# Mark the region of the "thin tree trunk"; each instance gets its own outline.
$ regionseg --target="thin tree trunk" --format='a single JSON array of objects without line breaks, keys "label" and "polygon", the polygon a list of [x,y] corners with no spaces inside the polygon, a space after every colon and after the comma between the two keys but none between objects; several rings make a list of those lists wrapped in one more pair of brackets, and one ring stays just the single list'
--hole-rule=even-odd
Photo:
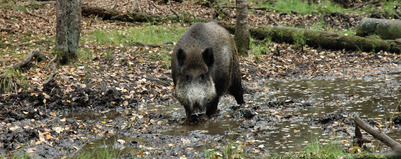
[{"label": "thin tree trunk", "polygon": [[56,21],[57,19],[56,34],[57,44],[56,49],[56,53],[60,55],[60,64],[66,64],[75,59],[77,54],[80,35],[81,27],[80,23],[81,21],[81,0],[56,0]]},{"label": "thin tree trunk", "polygon": [[240,55],[245,56],[248,54],[250,38],[249,35],[248,16],[248,4],[247,0],[236,0],[237,9],[236,12],[237,17],[236,26],[236,30],[234,35],[234,39],[236,43],[237,48]]}]

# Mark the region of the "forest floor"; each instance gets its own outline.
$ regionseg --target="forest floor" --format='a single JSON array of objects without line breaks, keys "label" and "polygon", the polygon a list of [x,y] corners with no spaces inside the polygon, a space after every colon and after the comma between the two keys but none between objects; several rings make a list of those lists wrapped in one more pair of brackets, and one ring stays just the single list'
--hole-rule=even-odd
[{"label": "forest floor", "polygon": [[[366,52],[341,50],[336,51],[270,42],[263,52],[240,58],[242,79],[245,90],[245,99],[247,104],[239,109],[232,97],[224,97],[219,107],[220,113],[204,122],[210,126],[223,126],[217,129],[198,130],[199,126],[191,126],[187,129],[182,129],[185,112],[173,96],[173,87],[169,65],[169,55],[174,45],[167,43],[154,46],[141,46],[130,43],[116,44],[104,44],[83,38],[78,61],[71,65],[57,66],[56,77],[48,83],[44,83],[54,71],[48,64],[51,58],[37,62],[25,70],[13,72],[8,67],[19,61],[33,49],[49,55],[54,47],[55,35],[55,2],[17,1],[16,4],[3,5],[0,9],[0,47],[0,72],[3,76],[1,88],[12,88],[0,94],[0,157],[10,157],[21,153],[36,158],[56,158],[75,155],[80,150],[93,148],[93,143],[99,139],[110,139],[112,148],[127,151],[127,147],[134,152],[123,153],[123,157],[155,157],[159,156],[192,158],[209,156],[209,149],[217,151],[211,156],[219,156],[218,150],[224,150],[228,142],[236,145],[236,150],[250,156],[268,155],[274,151],[259,145],[257,138],[269,138],[270,134],[263,131],[276,123],[301,121],[324,128],[327,133],[334,132],[342,122],[346,127],[342,133],[353,132],[353,123],[347,118],[348,112],[340,111],[325,115],[306,119],[300,115],[288,114],[289,110],[317,106],[313,101],[288,98],[284,100],[270,100],[262,103],[257,100],[278,91],[265,85],[272,81],[331,80],[339,78],[347,80],[398,80],[401,68],[401,55],[384,52],[370,53]],[[354,28],[364,15],[331,13],[301,14],[287,14],[257,10],[250,12],[250,25],[261,26],[274,24],[265,16],[269,14],[281,24],[287,26],[298,26],[309,28],[324,24],[324,29],[341,31]],[[149,14],[166,15],[175,12],[199,17],[212,18],[217,9],[212,9],[190,2],[165,4],[160,1],[145,1],[142,11]],[[150,24],[103,21],[95,17],[82,17],[82,37],[99,29],[108,30],[122,30]],[[89,1],[83,0],[84,4],[123,11],[130,11],[128,3],[109,1]],[[234,9],[222,8],[225,17],[217,17],[229,24],[235,24]],[[390,82],[384,91],[399,93],[399,82]],[[377,121],[368,119],[373,126],[387,125],[388,121]],[[177,25],[167,22],[159,25],[172,28]],[[389,129],[397,129],[397,124],[401,123],[399,118]],[[177,24],[185,28],[189,24]]]}]

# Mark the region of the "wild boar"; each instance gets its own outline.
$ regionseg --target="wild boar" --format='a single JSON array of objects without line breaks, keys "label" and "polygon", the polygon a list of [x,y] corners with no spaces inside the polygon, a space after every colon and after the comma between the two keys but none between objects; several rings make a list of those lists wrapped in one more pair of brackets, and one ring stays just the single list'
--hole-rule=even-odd
[{"label": "wild boar", "polygon": [[176,45],[171,56],[171,61],[172,75],[175,91],[175,96],[185,109],[187,118],[196,117],[205,113],[209,116],[215,114],[220,97],[227,93],[234,96],[238,104],[245,104],[243,97],[243,90],[241,82],[241,77],[237,52],[232,35],[225,29],[213,21],[208,23],[197,23],[192,25],[183,35],[179,40]]}]

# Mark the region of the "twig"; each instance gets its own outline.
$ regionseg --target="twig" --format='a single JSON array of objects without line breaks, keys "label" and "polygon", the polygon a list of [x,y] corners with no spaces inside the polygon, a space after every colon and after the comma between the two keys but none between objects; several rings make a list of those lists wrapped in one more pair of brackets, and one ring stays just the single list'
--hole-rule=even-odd
[{"label": "twig", "polygon": [[56,54],[49,62],[47,65],[49,66],[51,64],[57,59],[58,55]]},{"label": "twig", "polygon": [[166,42],[162,44],[149,44],[138,42],[131,42],[127,44],[135,46],[150,47],[162,47],[166,45],[171,45],[174,43],[172,42]]},{"label": "twig", "polygon": [[281,24],[280,24],[269,14],[267,14],[268,19],[272,21],[272,22],[278,26],[281,26]]},{"label": "twig", "polygon": [[26,12],[26,13],[32,16],[40,18],[46,21],[46,22],[50,22],[50,20],[41,16],[31,13],[27,7]]},{"label": "twig", "polygon": [[164,11],[158,8],[154,3],[155,2],[150,1],[151,5],[160,11],[161,11],[166,15],[168,14]]},{"label": "twig", "polygon": [[[262,7],[252,7],[248,6],[248,9],[259,10],[267,10],[270,8]],[[227,8],[232,9],[236,9],[236,7],[232,6],[223,6],[220,8]]]},{"label": "twig", "polygon": [[15,32],[11,29],[5,28],[1,28],[0,31],[1,32]]},{"label": "twig", "polygon": [[55,76],[57,73],[58,72],[53,72],[46,81],[44,81],[43,85],[44,85],[48,83],[53,80]]},{"label": "twig", "polygon": [[178,16],[176,17],[179,18],[180,17],[177,13],[176,11],[171,8],[170,7],[170,11],[172,11],[174,15]]},{"label": "twig", "polygon": [[11,66],[10,68],[15,69],[21,68],[25,66],[34,58],[44,58],[48,55],[38,52],[40,51],[34,50],[32,50],[28,55],[27,57],[26,57],[21,61]]},{"label": "twig", "polygon": [[380,2],[378,1],[372,0],[374,1],[368,1],[370,2],[363,3],[357,6],[355,6],[350,10],[354,10],[362,7],[369,4],[374,4]]},{"label": "twig", "polygon": [[395,13],[394,15],[396,19],[401,19],[401,16],[400,18],[401,14],[396,10],[398,9],[394,9]]}]

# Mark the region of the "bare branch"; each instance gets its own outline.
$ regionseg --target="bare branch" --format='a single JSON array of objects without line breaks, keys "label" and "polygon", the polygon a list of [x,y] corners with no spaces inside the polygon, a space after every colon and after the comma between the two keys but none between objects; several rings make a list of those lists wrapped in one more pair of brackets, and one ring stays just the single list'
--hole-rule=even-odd
[{"label": "bare branch", "polygon": [[401,156],[401,144],[396,141],[385,134],[381,132],[376,130],[368,124],[360,119],[356,114],[355,117],[353,119],[356,125],[357,126],[361,128],[370,134],[374,137],[381,141],[386,145],[390,147],[395,153]]},{"label": "bare branch", "polygon": [[39,51],[36,50],[32,50],[23,60],[11,66],[10,67],[10,68],[15,69],[23,68],[24,67],[31,62],[32,59],[37,58],[35,59],[42,58],[46,58],[47,55],[39,52]]}]

